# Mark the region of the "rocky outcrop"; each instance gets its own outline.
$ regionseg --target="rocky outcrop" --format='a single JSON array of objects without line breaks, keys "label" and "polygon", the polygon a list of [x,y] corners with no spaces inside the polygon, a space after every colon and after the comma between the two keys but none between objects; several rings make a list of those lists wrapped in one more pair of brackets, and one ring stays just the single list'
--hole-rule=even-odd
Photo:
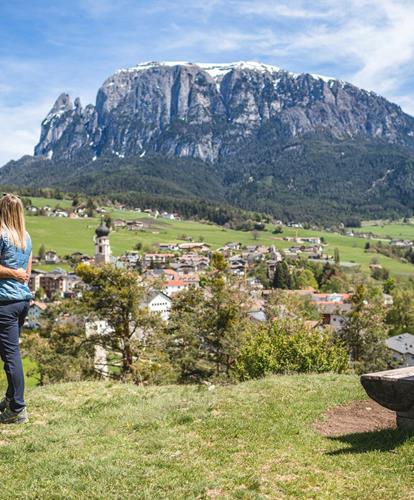
[{"label": "rocky outcrop", "polygon": [[40,140],[35,149],[35,155],[64,159],[84,156],[91,159],[104,155],[114,155],[119,157],[144,155],[148,152],[156,152],[171,156],[189,156],[213,162],[236,154],[241,144],[255,140],[265,126],[275,129],[277,141],[310,133],[326,132],[337,138],[361,137],[385,139],[390,142],[414,147],[414,119],[406,114],[396,105],[373,93],[362,90],[346,82],[308,74],[294,74],[269,65],[242,62],[225,65],[178,63],[145,63],[129,69],[119,71],[106,80],[98,92],[95,106],[89,105],[83,109],[78,98],[73,104],[67,93],[60,96],[43,122]]}]

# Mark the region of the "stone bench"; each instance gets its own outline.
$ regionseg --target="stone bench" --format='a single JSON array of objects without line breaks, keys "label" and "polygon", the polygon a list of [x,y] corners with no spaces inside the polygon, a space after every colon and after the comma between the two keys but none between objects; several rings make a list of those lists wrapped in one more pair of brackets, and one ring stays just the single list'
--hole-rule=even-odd
[{"label": "stone bench", "polygon": [[410,430],[414,430],[414,366],[361,375],[361,383],[370,398],[371,398],[381,405],[396,412],[397,424],[399,428]]}]

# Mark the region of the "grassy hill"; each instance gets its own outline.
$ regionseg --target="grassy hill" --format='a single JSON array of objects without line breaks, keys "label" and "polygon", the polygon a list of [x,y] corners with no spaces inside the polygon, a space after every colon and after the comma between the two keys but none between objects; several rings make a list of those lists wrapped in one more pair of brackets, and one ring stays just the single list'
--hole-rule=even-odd
[{"label": "grassy hill", "polygon": [[[114,218],[132,219],[143,218],[151,222],[151,227],[144,232],[133,232],[123,229],[111,233],[110,237],[111,247],[114,255],[120,255],[128,250],[132,250],[135,244],[139,241],[147,245],[153,245],[160,242],[180,241],[179,238],[184,235],[191,236],[194,241],[199,241],[201,237],[215,249],[229,242],[234,241],[252,245],[257,244],[275,245],[278,249],[285,249],[295,244],[284,240],[283,237],[306,236],[323,236],[328,243],[327,252],[333,255],[335,247],[339,249],[342,262],[356,263],[361,265],[361,269],[368,272],[371,259],[375,256],[382,265],[391,271],[393,275],[405,278],[414,274],[414,266],[385,256],[363,252],[367,240],[362,238],[345,236],[325,231],[283,228],[283,234],[273,235],[274,226],[269,224],[266,231],[259,232],[255,240],[251,232],[236,231],[212,224],[205,224],[193,221],[170,221],[163,219],[150,219],[145,214],[132,211],[123,211],[113,210],[110,215]],[[28,216],[27,221],[28,228],[32,236],[35,253],[43,242],[47,249],[56,250],[60,256],[77,251],[92,255],[94,251],[94,245],[93,241],[94,231],[99,222],[99,218],[91,219],[66,219],[46,217]],[[34,205],[42,206],[45,199],[31,198]],[[59,203],[63,205],[61,200],[49,200],[48,205],[54,206]],[[406,231],[411,231],[414,239],[414,226],[403,225]]]},{"label": "grassy hill", "polygon": [[356,377],[343,375],[294,375],[268,378],[232,386],[217,387],[175,386],[139,388],[135,386],[100,382],[62,384],[30,389],[27,396],[31,419],[28,425],[0,427],[0,467],[3,498],[112,498],[178,499],[187,498],[332,498],[371,499],[374,491],[376,499],[412,498],[412,466],[414,458],[414,440],[396,430],[359,433],[336,438],[323,437],[314,428],[314,424],[329,407],[365,397]]}]

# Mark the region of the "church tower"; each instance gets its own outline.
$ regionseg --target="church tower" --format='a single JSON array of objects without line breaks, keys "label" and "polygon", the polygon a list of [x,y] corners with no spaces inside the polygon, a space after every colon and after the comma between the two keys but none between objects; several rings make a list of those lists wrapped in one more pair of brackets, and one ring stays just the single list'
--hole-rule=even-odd
[{"label": "church tower", "polygon": [[100,226],[97,227],[95,231],[96,236],[95,239],[95,264],[100,265],[107,264],[111,262],[111,252],[109,240],[109,233],[110,231],[102,217]]}]

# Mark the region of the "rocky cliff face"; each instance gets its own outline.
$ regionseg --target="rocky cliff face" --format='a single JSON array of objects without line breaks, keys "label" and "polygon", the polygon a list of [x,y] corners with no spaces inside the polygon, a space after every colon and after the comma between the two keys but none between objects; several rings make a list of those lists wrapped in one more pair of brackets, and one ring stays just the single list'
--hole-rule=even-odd
[{"label": "rocky cliff face", "polygon": [[242,145],[255,140],[265,128],[271,127],[279,141],[314,132],[328,133],[337,138],[359,137],[384,139],[389,142],[414,147],[414,119],[406,114],[396,105],[373,93],[362,90],[348,83],[316,75],[304,74],[297,75],[269,65],[242,62],[225,65],[178,63],[145,63],[129,69],[119,71],[106,80],[98,92],[95,106],[89,105],[83,108],[78,98],[73,102],[67,94],[61,95],[43,122],[40,140],[35,149],[35,155],[58,159],[68,159],[82,156],[91,159],[105,155],[126,156],[142,156],[149,152],[156,152],[171,156],[200,158],[212,162],[234,156]]}]

